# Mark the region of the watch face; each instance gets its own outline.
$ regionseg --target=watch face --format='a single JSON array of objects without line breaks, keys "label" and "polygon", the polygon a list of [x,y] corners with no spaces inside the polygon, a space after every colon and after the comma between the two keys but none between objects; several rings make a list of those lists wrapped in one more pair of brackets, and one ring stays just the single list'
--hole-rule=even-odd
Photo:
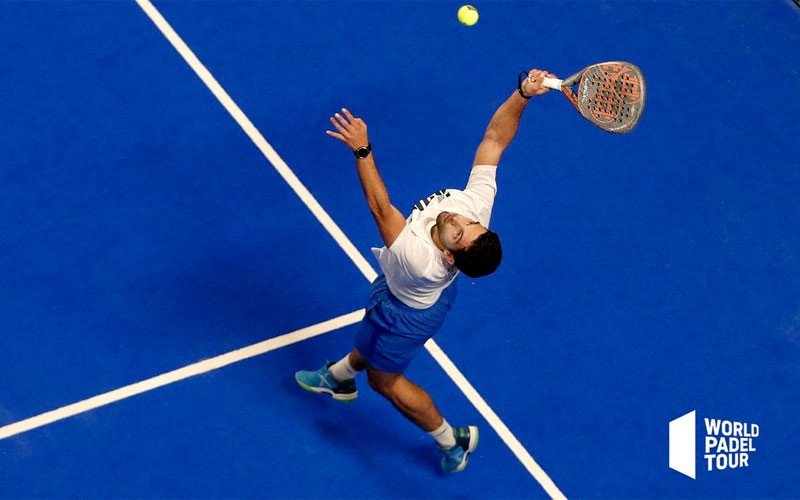
[{"label": "watch face", "polygon": [[360,147],[355,151],[355,155],[359,158],[362,159],[367,157],[370,153],[370,148],[366,147]]}]

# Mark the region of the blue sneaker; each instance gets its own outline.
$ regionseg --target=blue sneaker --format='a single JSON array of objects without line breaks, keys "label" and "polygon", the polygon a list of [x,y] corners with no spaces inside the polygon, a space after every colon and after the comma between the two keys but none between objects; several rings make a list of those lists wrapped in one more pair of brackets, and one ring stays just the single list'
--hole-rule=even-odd
[{"label": "blue sneaker", "polygon": [[358,394],[354,380],[350,380],[345,382],[340,383],[334,380],[333,376],[329,373],[328,368],[335,363],[330,362],[317,371],[299,371],[295,373],[295,378],[298,384],[304,389],[312,392],[328,394],[336,400],[340,401],[349,402],[353,401],[357,398]]},{"label": "blue sneaker", "polygon": [[454,432],[456,440],[456,446],[450,449],[439,449],[442,455],[441,467],[444,471],[449,473],[460,472],[466,468],[469,456],[477,447],[479,439],[479,434],[477,426],[462,427],[454,428]]}]

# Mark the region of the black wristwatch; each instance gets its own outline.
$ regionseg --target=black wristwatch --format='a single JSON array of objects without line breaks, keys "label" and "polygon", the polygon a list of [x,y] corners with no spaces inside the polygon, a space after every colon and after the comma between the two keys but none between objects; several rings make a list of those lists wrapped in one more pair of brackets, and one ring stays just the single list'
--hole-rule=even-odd
[{"label": "black wristwatch", "polygon": [[367,158],[370,154],[372,150],[371,148],[371,144],[366,145],[368,146],[363,146],[356,149],[354,152],[355,157],[359,159],[363,159]]}]

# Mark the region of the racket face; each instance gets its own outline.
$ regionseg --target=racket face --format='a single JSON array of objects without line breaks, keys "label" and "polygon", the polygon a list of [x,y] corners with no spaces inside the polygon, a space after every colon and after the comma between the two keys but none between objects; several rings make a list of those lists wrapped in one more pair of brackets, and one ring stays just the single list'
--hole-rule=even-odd
[{"label": "racket face", "polygon": [[622,134],[630,132],[638,123],[644,109],[646,93],[645,81],[640,69],[631,63],[615,61],[591,65],[583,71],[579,81],[575,104],[583,116],[597,126],[610,132]]}]

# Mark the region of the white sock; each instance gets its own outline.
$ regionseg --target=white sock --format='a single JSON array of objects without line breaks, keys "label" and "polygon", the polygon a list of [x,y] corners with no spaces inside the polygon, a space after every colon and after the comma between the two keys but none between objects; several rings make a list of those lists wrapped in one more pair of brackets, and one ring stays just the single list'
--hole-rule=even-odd
[{"label": "white sock", "polygon": [[438,428],[428,433],[430,435],[434,438],[440,449],[450,449],[456,446],[456,439],[452,428],[446,420],[443,420],[443,424]]},{"label": "white sock", "polygon": [[349,362],[349,354],[328,368],[329,372],[337,382],[343,382],[354,379],[358,373]]}]

